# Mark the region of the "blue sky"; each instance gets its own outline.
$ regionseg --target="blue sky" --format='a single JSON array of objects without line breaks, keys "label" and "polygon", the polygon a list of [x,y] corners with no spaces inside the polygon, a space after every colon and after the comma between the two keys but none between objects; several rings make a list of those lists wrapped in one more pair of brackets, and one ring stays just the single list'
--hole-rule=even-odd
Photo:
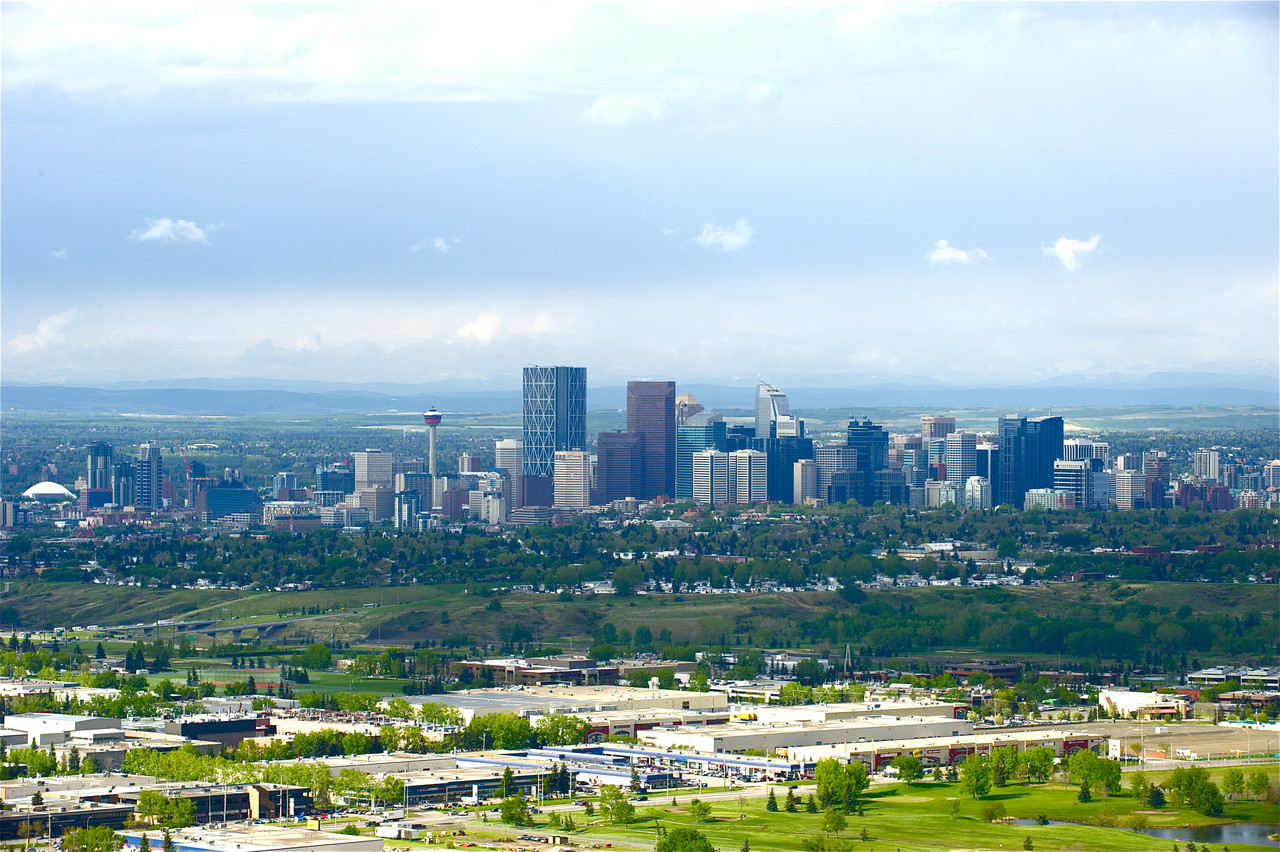
[{"label": "blue sky", "polygon": [[646,376],[698,379],[783,375],[835,386],[861,376],[930,376],[959,383],[999,385],[1077,372],[1277,371],[1277,5],[1273,3],[695,3],[294,4],[2,4],[3,378],[61,382],[240,376],[410,382],[512,375],[525,363],[583,363],[597,380]]}]

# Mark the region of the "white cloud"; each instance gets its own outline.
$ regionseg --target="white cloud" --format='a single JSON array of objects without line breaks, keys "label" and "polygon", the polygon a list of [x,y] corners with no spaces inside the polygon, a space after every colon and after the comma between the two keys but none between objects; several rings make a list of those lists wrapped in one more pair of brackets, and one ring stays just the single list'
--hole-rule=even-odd
[{"label": "white cloud", "polygon": [[442,254],[447,254],[453,246],[459,242],[457,238],[451,239],[438,236],[432,238],[422,240],[416,243],[409,248],[410,253],[416,253],[426,249],[430,249]]},{"label": "white cloud", "polygon": [[1083,241],[1060,236],[1051,246],[1043,248],[1045,256],[1057,258],[1068,272],[1076,272],[1081,268],[1083,257],[1093,253],[1097,248],[1102,235],[1094,235],[1088,241]]},{"label": "white cloud", "polygon": [[459,327],[455,333],[456,338],[469,338],[481,343],[487,344],[492,341],[502,324],[502,320],[499,316],[492,314],[480,314],[473,320]]},{"label": "white cloud", "polygon": [[75,309],[52,315],[45,318],[38,323],[35,332],[16,336],[9,341],[10,351],[16,354],[34,352],[55,345],[63,343],[65,339],[63,333],[64,328],[79,315]]},{"label": "white cloud", "polygon": [[192,221],[165,217],[157,219],[147,219],[145,228],[134,230],[129,237],[137,241],[194,242],[208,244],[208,233],[218,228],[213,225],[206,225],[202,227]]},{"label": "white cloud", "polygon": [[698,244],[708,247],[718,247],[727,252],[737,251],[749,245],[752,239],[754,231],[745,219],[740,219],[728,226],[717,226],[705,222],[701,232],[694,238]]},{"label": "white cloud", "polygon": [[989,255],[982,249],[963,250],[949,245],[946,239],[936,241],[934,248],[924,257],[928,262],[935,265],[964,264],[971,264],[978,260],[990,260]]},{"label": "white cloud", "polygon": [[67,260],[69,257],[69,251],[64,247],[49,252],[50,256],[56,259],[63,260]]},{"label": "white cloud", "polygon": [[641,122],[651,122],[659,120],[665,112],[665,105],[658,97],[649,94],[623,95],[609,94],[598,98],[583,115],[584,121],[619,126]]}]

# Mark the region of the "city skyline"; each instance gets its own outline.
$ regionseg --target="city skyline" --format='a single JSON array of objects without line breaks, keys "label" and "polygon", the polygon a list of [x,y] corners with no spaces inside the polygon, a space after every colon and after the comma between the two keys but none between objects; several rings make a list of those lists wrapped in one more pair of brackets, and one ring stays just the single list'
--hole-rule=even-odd
[{"label": "city skyline", "polygon": [[403,382],[489,379],[524,363],[588,363],[597,377],[740,377],[838,387],[860,378],[923,377],[964,385],[1001,385],[1082,373],[1277,372],[1277,9],[1274,4],[706,4],[692,10],[653,4],[249,4],[155,8],[7,3],[2,8],[3,131],[3,380],[84,383],[204,377]]}]

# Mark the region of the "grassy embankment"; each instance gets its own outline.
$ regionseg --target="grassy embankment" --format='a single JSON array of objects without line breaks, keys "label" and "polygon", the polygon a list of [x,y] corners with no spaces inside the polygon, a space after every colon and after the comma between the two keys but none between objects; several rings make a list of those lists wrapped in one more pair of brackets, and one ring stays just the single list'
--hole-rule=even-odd
[{"label": "grassy embankment", "polygon": [[[468,645],[500,644],[502,626],[520,622],[531,630],[534,644],[554,644],[585,651],[593,626],[606,620],[622,631],[646,625],[655,633],[668,628],[677,642],[711,640],[701,635],[700,620],[722,616],[740,636],[746,631],[770,632],[770,626],[815,619],[852,607],[833,593],[758,594],[738,595],[581,596],[561,602],[551,595],[502,594],[499,610],[488,609],[493,599],[465,594],[460,586],[402,586],[286,592],[237,592],[218,590],[152,589],[85,584],[20,581],[13,583],[5,603],[17,610],[20,622],[34,629],[50,625],[120,625],[195,618],[236,619],[251,639],[255,620],[276,620],[281,612],[296,622],[282,637],[296,641],[341,641],[359,645],[406,646],[419,641]],[[1186,604],[1195,612],[1273,612],[1275,591],[1271,586],[1155,583],[1117,585],[1056,583],[1043,587],[1015,587],[999,590],[1005,601],[1009,595],[1048,616],[1112,602],[1117,596],[1173,610]],[[986,608],[1003,606],[984,589],[893,589],[867,595],[893,606],[944,597],[957,607]],[[978,649],[933,647],[928,654],[976,653]],[[307,611],[321,611],[322,619],[303,615]],[[1019,652],[1017,659],[1033,659]]]}]

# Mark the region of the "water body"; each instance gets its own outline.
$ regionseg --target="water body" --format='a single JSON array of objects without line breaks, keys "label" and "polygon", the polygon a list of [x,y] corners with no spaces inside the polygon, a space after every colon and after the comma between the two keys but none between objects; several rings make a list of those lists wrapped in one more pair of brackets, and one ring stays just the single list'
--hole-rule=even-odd
[{"label": "water body", "polygon": [[[1138,830],[1138,832],[1152,837],[1183,842],[1193,841],[1199,844],[1247,844],[1276,847],[1280,849],[1280,842],[1270,837],[1280,831],[1280,825],[1255,823],[1237,823],[1206,826],[1166,828],[1147,828]],[[1012,822],[1018,825],[1033,825],[1040,824],[1036,820],[1019,819]],[[1065,821],[1050,821],[1049,824],[1064,825],[1080,825]]]}]

